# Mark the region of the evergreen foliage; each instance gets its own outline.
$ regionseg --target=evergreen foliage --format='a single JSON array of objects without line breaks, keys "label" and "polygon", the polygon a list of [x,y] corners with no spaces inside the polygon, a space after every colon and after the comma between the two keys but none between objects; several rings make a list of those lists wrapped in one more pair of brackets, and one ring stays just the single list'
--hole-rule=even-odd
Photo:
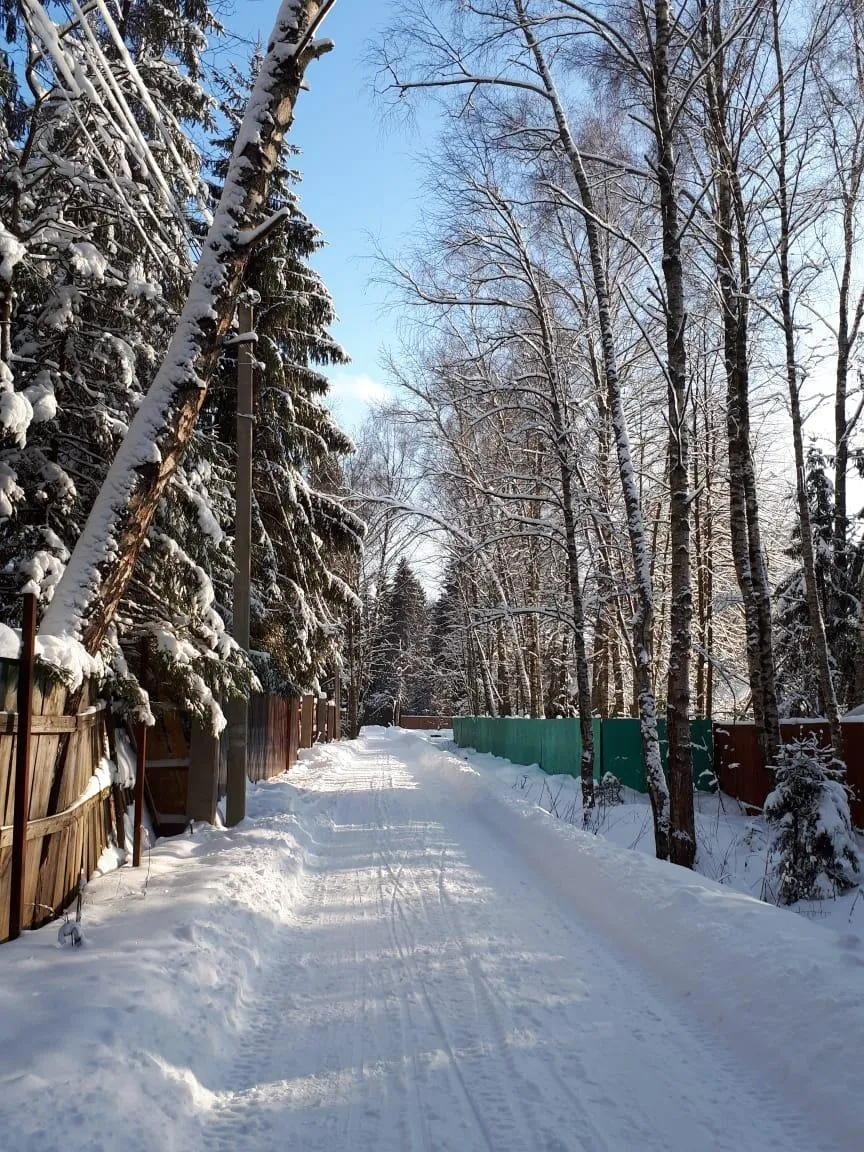
[{"label": "evergreen foliage", "polygon": [[832,768],[832,755],[812,737],[784,745],[776,770],[776,786],[766,799],[764,813],[773,830],[774,878],[777,900],[787,905],[801,900],[826,898],[856,886],[860,872],[860,862],[851,823],[847,791],[842,781],[842,774]]},{"label": "evergreen foliage", "polygon": [[[848,708],[860,703],[858,699],[859,596],[864,572],[864,538],[849,532],[844,555],[838,557],[832,547],[832,528],[835,512],[833,485],[829,476],[830,460],[816,448],[810,448],[807,459],[807,489],[811,515],[818,591],[833,665],[835,689],[840,705]],[[800,531],[797,522],[787,554],[797,565],[777,587],[775,612],[778,683],[783,713],[787,716],[811,716],[824,714],[824,704],[820,699],[817,668],[800,558]]]},{"label": "evergreen foliage", "polygon": [[457,570],[451,565],[445,574],[444,586],[438,599],[431,608],[429,655],[431,683],[431,711],[442,716],[460,715],[470,711],[467,690],[466,672],[464,611]]},{"label": "evergreen foliage", "polygon": [[432,693],[432,679],[429,669],[429,614],[425,591],[406,560],[401,559],[392,578],[382,590],[376,630],[371,647],[372,653],[369,688],[364,703],[364,723],[388,724],[396,721],[402,712],[410,714],[427,714],[431,711]]},{"label": "evergreen foliage", "polygon": [[[328,332],[336,316],[331,297],[309,260],[324,242],[302,212],[295,189],[300,177],[289,165],[297,150],[285,147],[282,165],[272,174],[268,214],[283,218],[255,247],[243,283],[254,308],[258,368],[253,446],[253,551],[252,646],[267,655],[259,667],[270,687],[297,693],[316,688],[320,672],[338,659],[344,614],[357,599],[340,572],[360,550],[364,527],[338,497],[341,481],[337,458],[354,450],[352,443],[336,424],[325,402],[328,384],[321,368],[347,362],[347,356]],[[233,459],[235,440],[235,364],[227,357],[204,406],[202,437],[220,436]],[[231,130],[218,144],[224,156],[214,164],[215,181],[223,177],[249,89],[260,64],[258,55],[252,61],[250,81],[235,70],[225,82],[222,109]],[[228,513],[233,519],[233,502],[229,501]]]},{"label": "evergreen foliage", "polygon": [[[21,587],[37,589],[44,607],[50,600],[116,452],[162,358],[185,300],[215,184],[207,185],[198,144],[225,113],[232,141],[249,85],[235,74],[220,109],[213,95],[216,78],[202,63],[208,40],[222,31],[206,0],[130,0],[119,9],[114,29],[97,12],[86,17],[97,46],[82,33],[65,36],[53,53],[42,51],[18,4],[4,2],[0,8],[10,48],[0,59],[0,93],[5,119],[0,135],[0,581],[0,622],[19,624]],[[306,261],[322,241],[300,212],[292,187],[297,177],[284,166],[273,182],[272,210],[286,210],[284,223],[257,245],[246,286],[260,300],[258,357],[261,362],[255,465],[253,643],[274,655],[260,667],[283,687],[312,688],[322,664],[334,660],[342,612],[353,596],[331,565],[330,556],[357,548],[363,527],[328,489],[329,457],[351,448],[322,403],[327,383],[317,368],[346,359],[327,331],[334,312],[326,289]],[[222,720],[217,701],[256,685],[255,668],[229,636],[233,559],[235,431],[235,359],[226,349],[220,377],[165,495],[102,653],[117,696],[134,706],[141,701],[137,660],[142,638],[150,640],[151,674],[163,694],[218,727]],[[45,4],[49,17],[64,22],[64,5]]]},{"label": "evergreen foliage", "polygon": [[[4,324],[2,398],[4,433],[0,463],[0,562],[4,576],[0,612],[5,622],[17,625],[19,588],[27,582],[48,603],[102,482],[171,335],[189,283],[194,256],[193,231],[206,196],[194,139],[213,125],[213,103],[205,85],[202,52],[219,25],[205,0],[136,0],[123,6],[117,30],[133,63],[123,60],[109,27],[92,21],[102,60],[84,38],[67,37],[62,44],[68,60],[91,79],[72,100],[43,60],[28,76],[30,98],[24,101],[4,84],[14,110],[0,156],[0,210],[8,259],[2,280]],[[137,653],[139,637],[152,636],[156,674],[178,700],[207,720],[219,718],[215,697],[250,687],[252,671],[227,634],[207,572],[207,553],[222,546],[217,504],[228,483],[201,456],[182,467],[154,525],[104,653],[120,695],[136,701],[140,695],[120,646]],[[18,9],[7,8],[7,29],[19,52],[36,50]],[[100,68],[109,69],[114,80],[100,91],[92,81]],[[119,112],[116,91],[122,91],[130,118]],[[49,14],[62,21],[60,6],[49,5]]]}]

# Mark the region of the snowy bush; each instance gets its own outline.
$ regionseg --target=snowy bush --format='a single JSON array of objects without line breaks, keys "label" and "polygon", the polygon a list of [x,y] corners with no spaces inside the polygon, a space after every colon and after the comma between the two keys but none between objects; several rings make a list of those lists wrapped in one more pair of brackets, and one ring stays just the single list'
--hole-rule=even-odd
[{"label": "snowy bush", "polygon": [[607,771],[603,776],[595,788],[595,803],[610,805],[623,803],[622,783],[612,772]]},{"label": "snowy bush", "polygon": [[860,864],[852,827],[847,792],[841,773],[834,768],[831,752],[819,746],[814,736],[789,743],[782,748],[776,771],[776,787],[766,799],[764,811],[773,835],[772,850],[775,893],[779,903],[790,904],[803,899],[823,899],[855,886],[858,882]]}]

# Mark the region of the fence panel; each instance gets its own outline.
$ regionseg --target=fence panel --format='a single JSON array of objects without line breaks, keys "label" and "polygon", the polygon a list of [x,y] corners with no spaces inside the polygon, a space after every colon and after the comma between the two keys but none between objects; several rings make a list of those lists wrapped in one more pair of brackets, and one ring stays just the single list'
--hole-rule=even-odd
[{"label": "fence panel", "polygon": [[433,731],[452,728],[453,718],[449,716],[437,715],[416,715],[400,714],[398,726],[403,729],[417,731]]},{"label": "fence panel", "polygon": [[[716,723],[713,730],[716,770],[721,790],[751,809],[760,811],[774,783],[773,773],[765,764],[760,746],[758,729],[752,722]],[[853,825],[864,829],[864,722],[849,720],[843,722],[844,752],[847,771],[847,783],[852,791],[850,806]],[[784,742],[815,736],[823,747],[830,747],[830,728],[825,720],[789,720],[781,722],[781,737]]]},{"label": "fence panel", "polygon": [[638,720],[627,718],[619,718],[612,720],[606,719],[602,720],[602,733],[600,753],[601,776],[611,772],[625,786],[639,792],[646,792],[645,776],[642,759],[640,728]]},{"label": "fence panel", "polygon": [[290,734],[291,714],[296,702],[292,699],[269,693],[252,695],[249,700],[247,775],[252,782],[270,779],[288,770],[291,764],[290,749]]},{"label": "fence panel", "polygon": [[[538,764],[546,773],[579,776],[582,747],[579,720],[574,718],[542,719],[475,717],[453,717],[454,743],[499,756],[521,765]],[[642,793],[647,791],[642,755],[640,725],[638,719],[618,718],[602,720],[595,718],[592,722],[594,746],[594,778],[598,779],[607,772],[611,772],[627,787]],[[714,788],[713,740],[710,720],[691,720],[694,782],[698,788],[708,791]],[[667,770],[666,720],[659,720],[658,725],[664,771]]]},{"label": "fence panel", "polygon": [[[63,714],[68,692],[43,668],[37,668],[34,680],[30,775],[31,781],[25,860],[25,879],[22,927],[33,928],[53,918],[74,896],[82,869],[89,879],[104,848],[112,841],[118,823],[117,794],[109,785],[90,794],[86,791],[107,749],[104,704],[90,705],[90,687],[84,687],[77,715]],[[0,942],[8,937],[15,761],[17,734],[16,696],[18,660],[1,659],[0,664],[0,872]]]}]

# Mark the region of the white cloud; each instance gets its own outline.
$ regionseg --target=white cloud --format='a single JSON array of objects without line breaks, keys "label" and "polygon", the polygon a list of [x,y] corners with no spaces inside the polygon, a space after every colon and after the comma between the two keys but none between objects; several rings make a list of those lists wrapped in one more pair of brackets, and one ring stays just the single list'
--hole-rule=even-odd
[{"label": "white cloud", "polygon": [[355,373],[345,370],[341,370],[334,373],[329,379],[331,397],[338,401],[352,402],[356,404],[371,405],[386,401],[390,395],[389,389],[382,383],[363,373]]}]

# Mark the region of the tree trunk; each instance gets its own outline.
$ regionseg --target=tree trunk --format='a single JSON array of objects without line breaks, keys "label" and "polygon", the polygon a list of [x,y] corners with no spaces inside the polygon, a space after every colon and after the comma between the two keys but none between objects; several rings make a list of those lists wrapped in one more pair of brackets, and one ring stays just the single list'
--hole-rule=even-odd
[{"label": "tree trunk", "polygon": [[160,500],[185,451],[205,397],[210,378],[234,314],[234,302],[250,250],[241,232],[258,224],[267,199],[270,173],[277,167],[307,65],[331,47],[327,41],[317,42],[312,38],[333,0],[283,0],[263,64],[248,103],[215,216],[207,235],[187,299],[165,357],[109,471],[42,622],[42,633],[79,638],[91,654],[98,651],[125,593]]},{"label": "tree trunk", "polygon": [[572,477],[562,449],[561,454],[562,501],[568,562],[568,581],[570,588],[573,623],[574,649],[577,677],[580,730],[582,749],[580,772],[584,821],[594,803],[594,756],[591,693],[585,638],[585,618],[581,587],[574,512],[572,498]]},{"label": "tree trunk", "polygon": [[750,291],[749,238],[735,152],[728,141],[726,127],[726,93],[719,4],[713,3],[710,19],[707,4],[701,6],[703,57],[714,61],[706,73],[709,145],[715,184],[716,263],[722,311],[724,362],[727,384],[726,412],[729,468],[730,537],[733,560],[744,609],[746,654],[755,722],[760,729],[763,754],[768,765],[774,763],[781,744],[773,651],[770,592],[762,547],[754,466],[750,441],[748,300]]},{"label": "tree trunk", "polygon": [[771,9],[774,53],[777,72],[779,115],[779,155],[776,167],[778,182],[778,204],[780,221],[779,254],[781,289],[780,300],[796,469],[796,488],[806,600],[817,664],[821,696],[830,728],[835,761],[844,762],[843,733],[833,681],[830,656],[817,583],[812,528],[807,490],[800,397],[791,297],[790,248],[792,240],[791,217],[787,185],[788,143],[786,108],[785,74],[780,37],[778,0],[772,0]]},{"label": "tree trunk", "polygon": [[669,441],[668,464],[670,511],[671,583],[669,665],[667,683],[667,729],[672,831],[669,856],[673,862],[692,869],[696,850],[690,723],[690,664],[692,601],[690,550],[690,522],[688,389],[685,337],[687,323],[676,178],[677,163],[671,124],[669,82],[669,56],[672,28],[668,0],[655,0],[654,96],[657,149],[657,173],[662,226],[662,267],[666,293],[665,304]]},{"label": "tree trunk", "polygon": [[654,609],[653,594],[644,524],[632,462],[612,326],[611,307],[600,232],[594,207],[592,189],[545,58],[526,17],[523,0],[513,0],[524,40],[533,58],[554,114],[560,142],[569,162],[585,210],[583,217],[589,251],[610,412],[615,439],[636,585],[636,608],[633,621],[636,689],[639,703],[640,728],[647,785],[652,808],[656,855],[662,859],[669,858],[670,820],[669,793],[661,762],[655,699],[651,685],[653,655],[651,636]]}]

